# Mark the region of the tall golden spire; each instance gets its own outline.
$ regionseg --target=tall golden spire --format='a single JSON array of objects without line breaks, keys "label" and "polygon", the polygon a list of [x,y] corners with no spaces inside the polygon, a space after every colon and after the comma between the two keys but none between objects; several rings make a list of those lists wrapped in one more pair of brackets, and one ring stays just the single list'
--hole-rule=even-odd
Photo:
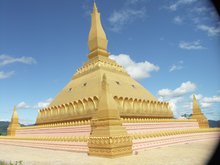
[{"label": "tall golden spire", "polygon": [[94,1],[93,11],[91,15],[91,26],[88,39],[88,44],[90,52],[88,58],[89,56],[89,60],[90,59],[97,56],[104,56],[108,57],[109,55],[107,51],[107,47],[108,41],[106,37],[106,35],[103,29],[100,18],[100,13],[99,13],[95,2]]},{"label": "tall golden spire", "polygon": [[7,129],[7,135],[10,136],[15,136],[16,134],[16,130],[19,126],[20,127],[18,120],[18,116],[16,110],[16,106],[14,106],[13,115],[12,113],[11,121]]}]

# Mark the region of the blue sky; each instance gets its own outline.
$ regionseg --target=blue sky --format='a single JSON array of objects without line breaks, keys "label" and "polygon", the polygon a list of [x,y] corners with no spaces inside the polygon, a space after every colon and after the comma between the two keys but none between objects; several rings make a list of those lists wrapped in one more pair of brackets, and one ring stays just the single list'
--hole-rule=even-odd
[{"label": "blue sky", "polygon": [[[96,0],[98,8],[101,13],[102,23],[109,41],[108,48],[112,58],[125,67],[131,75],[136,79],[154,95],[160,100],[169,101],[175,115],[178,116],[185,113],[191,113],[191,95],[196,94],[203,111],[208,118],[216,120],[220,119],[220,78],[218,72],[220,68],[219,46],[220,42],[220,21],[213,7],[209,4],[207,0],[159,0],[155,1],[151,0]],[[89,52],[87,42],[90,25],[90,15],[92,8],[93,0],[67,0],[63,1],[59,0],[40,0],[36,1],[24,0],[0,0],[0,120],[9,120],[11,116],[14,105],[17,105],[19,118],[21,123],[34,123],[37,114],[37,110],[48,105],[51,101],[58,93],[70,80],[76,69],[82,65],[87,59],[87,55]]]}]

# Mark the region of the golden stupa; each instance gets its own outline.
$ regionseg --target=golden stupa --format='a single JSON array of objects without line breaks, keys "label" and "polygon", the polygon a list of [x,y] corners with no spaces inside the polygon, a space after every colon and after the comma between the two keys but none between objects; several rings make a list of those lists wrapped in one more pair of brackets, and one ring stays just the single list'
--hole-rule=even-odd
[{"label": "golden stupa", "polygon": [[80,68],[77,71],[71,80],[55,98],[48,108],[40,110],[37,119],[36,124],[44,124],[58,122],[78,120],[84,120],[91,119],[96,111],[100,97],[99,93],[103,75],[106,75],[109,86],[109,90],[117,105],[119,113],[121,118],[131,117],[138,118],[142,117],[163,118],[173,118],[173,114],[169,107],[168,103],[158,101],[151,93],[131,77],[123,67],[117,64],[114,60],[110,59],[107,49],[108,40],[102,26],[99,13],[95,3],[94,4],[93,11],[91,15],[92,20],[88,40],[88,44],[90,52],[88,56],[88,61]]},{"label": "golden stupa", "polygon": [[146,89],[131,77],[123,67],[119,65],[113,60],[109,58],[109,54],[107,50],[108,41],[100,20],[100,14],[94,2],[93,11],[91,15],[92,20],[88,40],[88,44],[90,52],[88,56],[88,61],[80,68],[76,72],[70,81],[55,98],[50,105],[46,108],[39,110],[35,126],[20,127],[15,107],[13,113],[11,122],[8,128],[8,136],[0,137],[0,143],[32,147],[71,151],[84,152],[94,156],[114,157],[132,154],[132,152],[136,152],[148,148],[165,146],[176,143],[184,143],[204,139],[219,137],[219,129],[208,128],[208,121],[202,113],[194,96],[193,101],[193,112],[192,119],[174,119],[173,114],[167,102],[161,102]]}]

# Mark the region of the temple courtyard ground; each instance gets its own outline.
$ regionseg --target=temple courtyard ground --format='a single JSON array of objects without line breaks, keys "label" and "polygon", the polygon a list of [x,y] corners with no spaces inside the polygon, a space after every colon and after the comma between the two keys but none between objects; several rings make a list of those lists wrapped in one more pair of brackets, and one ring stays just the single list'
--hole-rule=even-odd
[{"label": "temple courtyard ground", "polygon": [[135,154],[134,155],[112,159],[88,156],[86,153],[80,153],[61,151],[22,147],[17,146],[5,145],[0,144],[0,160],[10,162],[20,161],[21,159],[23,165],[180,165],[205,165],[209,159],[216,147],[217,141],[210,140],[208,141],[204,141],[187,144],[178,144],[166,147],[146,150]]}]

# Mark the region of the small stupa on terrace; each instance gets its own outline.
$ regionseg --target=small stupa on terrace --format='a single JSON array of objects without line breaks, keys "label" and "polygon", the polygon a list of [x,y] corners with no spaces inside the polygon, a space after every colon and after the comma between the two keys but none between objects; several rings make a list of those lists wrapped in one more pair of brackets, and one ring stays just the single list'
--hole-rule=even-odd
[{"label": "small stupa on terrace", "polygon": [[7,129],[7,135],[10,136],[15,136],[16,134],[16,129],[20,127],[19,121],[18,120],[18,116],[16,111],[16,107],[14,105],[13,115],[12,113],[11,121]]},{"label": "small stupa on terrace", "polygon": [[208,128],[209,126],[208,121],[204,114],[202,113],[198,102],[194,94],[193,97],[193,104],[192,111],[193,109],[192,119],[196,119],[197,120],[200,127],[201,128]]}]

